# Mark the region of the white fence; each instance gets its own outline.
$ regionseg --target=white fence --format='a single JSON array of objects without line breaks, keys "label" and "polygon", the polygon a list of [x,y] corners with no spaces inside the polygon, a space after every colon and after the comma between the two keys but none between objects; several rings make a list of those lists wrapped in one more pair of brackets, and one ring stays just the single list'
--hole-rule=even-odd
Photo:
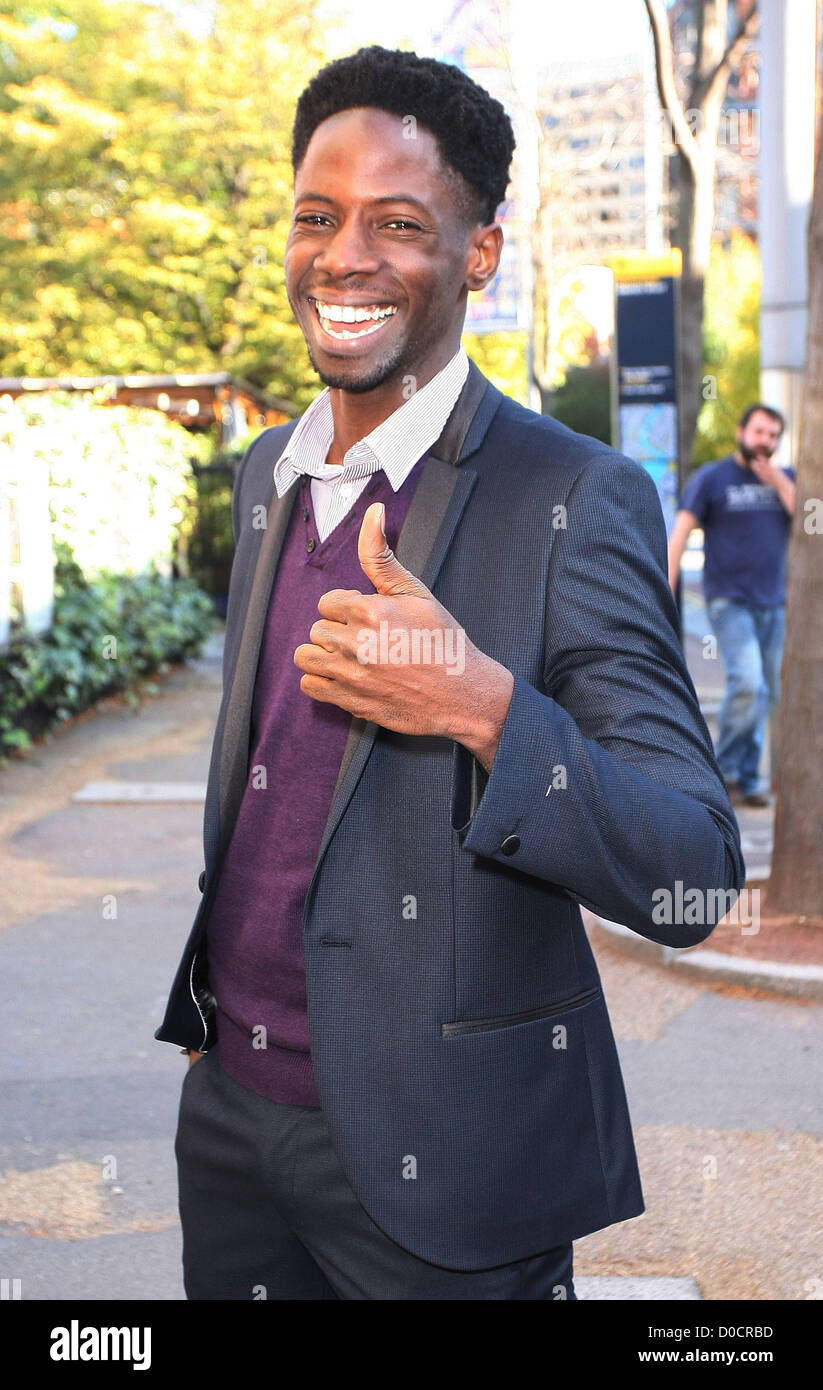
[{"label": "white fence", "polygon": [[49,469],[47,461],[24,449],[0,446],[0,650],[8,649],[12,612],[17,612],[29,632],[40,633],[48,629],[52,624],[54,567],[49,499]]},{"label": "white fence", "polygon": [[46,632],[53,622],[55,540],[68,544],[78,566],[89,581],[101,573],[138,575],[153,565],[160,574],[171,576],[174,544],[184,507],[196,494],[190,461],[209,456],[209,441],[191,436],[181,425],[152,410],[106,405],[92,393],[39,392],[14,399],[8,394],[0,395],[0,650],[7,649],[18,620],[31,635]]}]

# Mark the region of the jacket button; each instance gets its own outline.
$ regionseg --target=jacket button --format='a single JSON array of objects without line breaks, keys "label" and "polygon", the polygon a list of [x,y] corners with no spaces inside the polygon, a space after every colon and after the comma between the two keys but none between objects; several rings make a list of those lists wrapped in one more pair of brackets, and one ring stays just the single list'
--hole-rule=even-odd
[{"label": "jacket button", "polygon": [[201,893],[204,892],[205,884],[205,869],[200,874],[198,880],[198,886]]},{"label": "jacket button", "polygon": [[516,835],[508,835],[500,845],[500,852],[507,856],[514,855],[520,847],[520,838]]}]

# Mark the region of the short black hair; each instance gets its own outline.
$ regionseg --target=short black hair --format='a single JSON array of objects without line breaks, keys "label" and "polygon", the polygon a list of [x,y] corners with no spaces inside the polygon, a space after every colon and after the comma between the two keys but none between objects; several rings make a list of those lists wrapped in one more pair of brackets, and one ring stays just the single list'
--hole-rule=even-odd
[{"label": "short black hair", "polygon": [[320,123],[331,116],[354,107],[375,107],[401,117],[411,116],[435,137],[445,169],[462,177],[453,181],[460,215],[466,225],[491,223],[505,196],[509,180],[509,168],[515,145],[512,123],[502,104],[455,65],[400,50],[388,50],[374,44],[326,65],[310,81],[298,99],[292,135],[292,166],[296,174],[313,133]]},{"label": "short black hair", "polygon": [[744,429],[753,415],[756,413],[761,412],[775,420],[780,426],[782,432],[785,428],[785,420],[780,411],[772,407],[762,403],[756,402],[746,407],[741,416],[738,423],[738,428]]}]

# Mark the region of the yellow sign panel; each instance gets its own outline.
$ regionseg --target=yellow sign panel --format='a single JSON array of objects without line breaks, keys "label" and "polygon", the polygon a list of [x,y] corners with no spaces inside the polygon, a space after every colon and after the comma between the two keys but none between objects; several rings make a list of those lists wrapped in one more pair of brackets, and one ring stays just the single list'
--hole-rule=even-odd
[{"label": "yellow sign panel", "polygon": [[668,252],[652,255],[640,252],[634,253],[630,252],[617,254],[610,258],[609,264],[618,282],[649,280],[664,277],[679,277],[682,272],[682,253],[680,248],[671,248]]}]

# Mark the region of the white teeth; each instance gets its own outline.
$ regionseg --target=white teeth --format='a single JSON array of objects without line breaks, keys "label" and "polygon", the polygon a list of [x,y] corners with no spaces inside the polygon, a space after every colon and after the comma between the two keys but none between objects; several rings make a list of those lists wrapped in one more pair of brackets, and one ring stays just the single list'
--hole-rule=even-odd
[{"label": "white teeth", "polygon": [[316,301],[318,313],[321,319],[339,322],[362,322],[370,320],[380,320],[391,315],[396,312],[396,306],[377,307],[370,309],[348,305],[334,305]]},{"label": "white teeth", "polygon": [[382,327],[385,320],[381,320],[374,323],[369,327],[355,332],[351,332],[345,329],[338,332],[333,329],[327,324],[323,323],[324,332],[337,339],[358,339],[369,335],[377,331]]},{"label": "white teeth", "polygon": [[[346,339],[361,338],[377,331],[389,317],[397,312],[397,306],[376,306],[370,309],[348,305],[332,305],[315,300],[315,305],[324,331],[337,340]],[[331,321],[340,323],[369,322],[370,326],[353,333],[343,328],[336,332],[330,325]]]}]

